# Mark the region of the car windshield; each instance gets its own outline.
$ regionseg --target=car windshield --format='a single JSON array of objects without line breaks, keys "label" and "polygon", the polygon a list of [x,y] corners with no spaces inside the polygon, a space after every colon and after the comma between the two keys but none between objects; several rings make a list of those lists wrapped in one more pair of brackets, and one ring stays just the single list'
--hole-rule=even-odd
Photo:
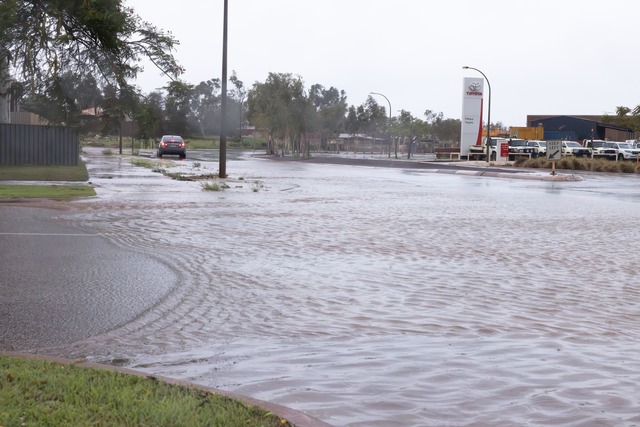
[{"label": "car windshield", "polygon": [[565,142],[565,145],[568,147],[575,148],[579,148],[583,147],[578,143],[576,142]]},{"label": "car windshield", "polygon": [[619,143],[618,145],[620,149],[631,149],[633,148],[631,144],[627,143]]}]

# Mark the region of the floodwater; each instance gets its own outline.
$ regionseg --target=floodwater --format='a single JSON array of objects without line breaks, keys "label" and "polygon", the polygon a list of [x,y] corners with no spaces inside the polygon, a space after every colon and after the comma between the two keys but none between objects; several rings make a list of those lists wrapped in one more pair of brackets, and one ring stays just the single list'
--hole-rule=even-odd
[{"label": "floodwater", "polygon": [[[55,351],[61,355],[109,363],[216,387],[295,408],[336,426],[465,426],[471,425],[620,426],[640,425],[640,280],[640,181],[637,176],[587,175],[582,182],[549,182],[439,174],[426,171],[281,162],[248,158],[227,163],[230,189],[206,192],[198,182],[177,181],[93,150],[87,154],[99,198],[75,202],[76,210],[60,211],[60,219],[107,236],[121,246],[153,254],[176,272],[178,284],[162,301],[130,323],[112,331]],[[217,162],[176,161],[185,170],[217,172]]]}]

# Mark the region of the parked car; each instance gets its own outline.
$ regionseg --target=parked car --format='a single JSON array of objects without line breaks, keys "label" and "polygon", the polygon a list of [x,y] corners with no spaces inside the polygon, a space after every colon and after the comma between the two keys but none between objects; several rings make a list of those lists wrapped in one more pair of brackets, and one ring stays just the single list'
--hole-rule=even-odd
[{"label": "parked car", "polygon": [[627,140],[624,142],[632,144],[633,147],[637,149],[640,149],[640,141],[635,139],[633,140]]},{"label": "parked car", "polygon": [[585,147],[591,149],[591,154],[592,158],[601,157],[610,159],[615,160],[617,156],[616,150],[607,146],[607,141],[601,140],[585,140]]},{"label": "parked car", "polygon": [[546,141],[536,140],[529,140],[527,144],[528,144],[528,146],[533,148],[533,152],[532,156],[535,157],[541,157],[546,156]]},{"label": "parked car", "polygon": [[177,155],[182,159],[186,159],[186,144],[181,136],[173,135],[163,135],[158,144],[157,157],[161,158],[164,154]]},{"label": "parked car", "polygon": [[589,149],[584,147],[579,143],[575,141],[562,141],[562,155],[565,156],[588,157],[590,157],[591,153]]},{"label": "parked car", "polygon": [[616,155],[618,160],[637,160],[640,150],[636,149],[631,143],[610,141],[606,143],[606,146],[616,151]]}]

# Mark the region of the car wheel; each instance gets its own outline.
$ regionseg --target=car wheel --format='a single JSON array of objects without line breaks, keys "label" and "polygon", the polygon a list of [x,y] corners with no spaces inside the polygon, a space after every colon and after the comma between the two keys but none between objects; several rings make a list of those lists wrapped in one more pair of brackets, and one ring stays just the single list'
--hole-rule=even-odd
[{"label": "car wheel", "polygon": [[618,160],[620,161],[624,161],[624,155],[620,154],[618,156]]},{"label": "car wheel", "polygon": [[186,158],[186,154],[182,154],[178,157],[182,160],[184,160]]},{"label": "car wheel", "polygon": [[159,150],[157,153],[157,157],[160,158],[162,158],[162,154]]},{"label": "car wheel", "polygon": [[494,153],[491,153],[490,158],[490,160],[495,161],[497,157],[495,156],[497,156],[496,152],[492,152]]}]

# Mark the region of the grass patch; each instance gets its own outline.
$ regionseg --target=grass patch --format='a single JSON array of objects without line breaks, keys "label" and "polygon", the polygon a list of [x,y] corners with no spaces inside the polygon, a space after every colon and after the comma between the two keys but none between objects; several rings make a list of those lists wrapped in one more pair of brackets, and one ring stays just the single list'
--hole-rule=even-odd
[{"label": "grass patch", "polygon": [[131,160],[131,163],[136,166],[143,167],[151,169],[155,167],[160,162],[143,159],[141,159],[135,158]]},{"label": "grass patch", "polygon": [[71,185],[0,185],[0,199],[38,198],[66,198],[89,197],[96,195],[95,191],[91,186]]},{"label": "grass patch", "polygon": [[202,188],[207,191],[222,191],[225,189],[231,188],[229,186],[224,183],[222,183],[215,181],[201,181],[200,183]]},{"label": "grass patch", "polygon": [[[89,178],[85,163],[75,166],[35,166],[31,165],[3,166],[0,167],[0,181],[6,181],[10,180],[19,181],[45,181],[49,182],[62,181],[78,182],[87,181]],[[65,198],[88,197],[97,195],[92,187],[84,185],[0,185],[0,199],[39,198]]]},{"label": "grass patch", "polygon": [[144,378],[105,370],[91,369],[68,365],[62,365],[46,361],[0,356],[0,426],[34,426],[39,425],[62,426],[127,426],[131,425],[180,426],[237,426],[292,427],[289,422],[261,409],[221,395],[177,385],[171,385],[148,377]]},{"label": "grass patch", "polygon": [[44,166],[22,165],[0,166],[0,181],[6,180],[27,181],[87,181],[89,178],[85,163],[82,163],[77,166]]}]

